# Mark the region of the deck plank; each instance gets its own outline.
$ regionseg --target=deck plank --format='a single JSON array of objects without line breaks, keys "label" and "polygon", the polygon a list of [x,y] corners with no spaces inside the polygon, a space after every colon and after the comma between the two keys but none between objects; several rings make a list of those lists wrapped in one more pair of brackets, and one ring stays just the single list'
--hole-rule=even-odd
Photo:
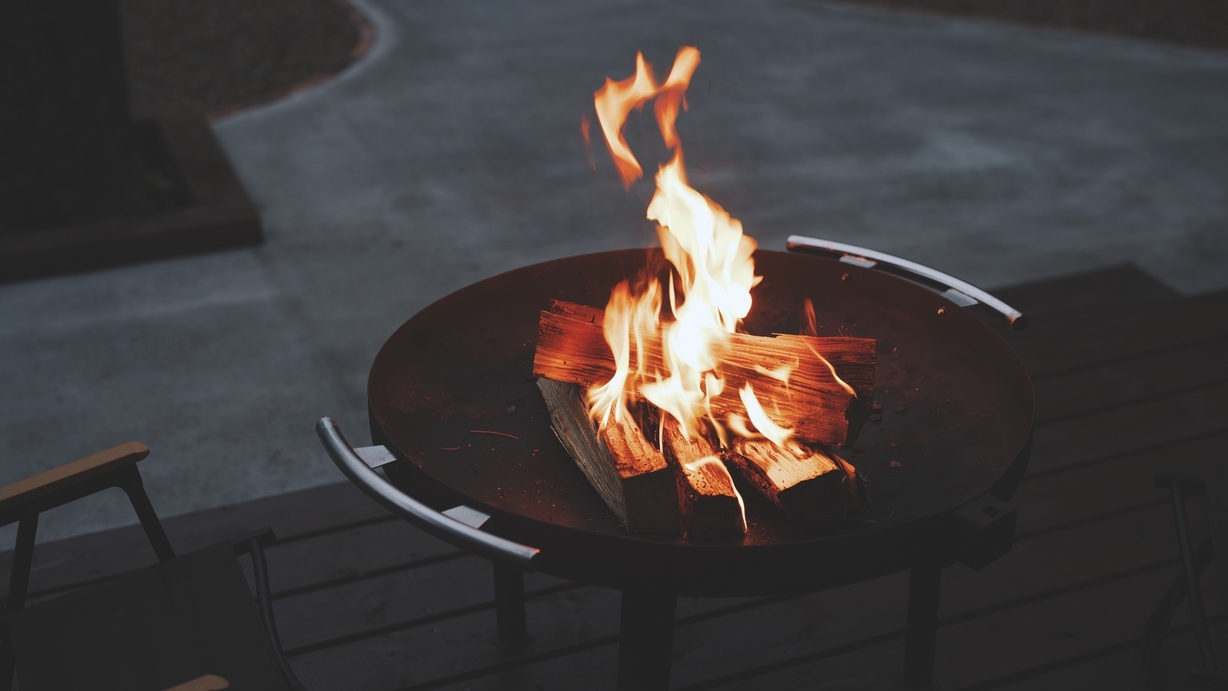
[{"label": "deck plank", "polygon": [[1156,504],[1167,500],[1167,494],[1153,485],[1154,473],[1162,466],[1178,466],[1210,454],[1221,453],[1228,441],[1228,432],[1221,432],[1185,443],[1129,453],[1098,463],[1090,463],[1059,473],[1025,478],[1011,502],[1018,507],[1017,533],[1021,535],[1052,530],[1097,517]]},{"label": "deck plank", "polygon": [[[888,643],[889,652],[876,651],[874,664],[861,667],[861,676],[869,669],[886,670],[883,680],[891,685],[899,671],[906,579],[901,575],[741,610],[723,617],[681,624],[676,631],[673,674],[674,688],[707,688],[719,679],[744,675],[748,669],[761,669],[771,674],[799,659],[827,659]],[[985,618],[1009,616],[1049,600],[1085,596],[1089,589],[1100,587],[1100,581],[1130,580],[1141,567],[1147,573],[1167,569],[1161,579],[1167,578],[1173,561],[1172,528],[1166,514],[1151,512],[1123,525],[1107,522],[1049,540],[1036,540],[979,574],[958,566],[944,574],[943,631]],[[574,655],[561,655],[529,666],[517,676],[543,688],[612,688],[613,655],[607,650],[591,648]],[[503,689],[509,673],[499,670],[479,679],[464,679],[441,688]],[[1152,552],[1109,539],[1121,528],[1141,530]],[[984,614],[983,610],[1022,600],[1028,607],[1010,606]],[[1070,570],[1050,568],[1053,562],[1080,565]],[[760,680],[745,688],[777,688]],[[1104,551],[1089,554],[1088,545],[1101,545]]]},{"label": "deck plank", "polygon": [[[907,580],[903,573],[892,577],[782,601],[766,599],[728,615],[686,624],[685,619],[698,613],[711,614],[725,607],[723,600],[683,598],[679,613],[681,622],[676,636],[674,674],[676,682],[686,684],[751,666],[768,665],[806,651],[839,645],[855,634],[861,638],[900,634]],[[1076,584],[1093,583],[1136,571],[1176,563],[1170,512],[1161,506],[1020,542],[1013,551],[980,573],[958,565],[944,573],[942,616],[948,619],[974,616],[1003,602],[1037,599]],[[548,657],[555,661],[537,664],[538,673],[575,683],[595,682],[612,673],[613,668],[596,666],[607,654],[595,648],[614,645],[611,638],[617,627],[617,597],[607,598],[608,590],[587,588],[568,592],[566,597],[576,603],[591,631],[598,626],[608,640],[542,638],[520,657],[526,661]],[[427,627],[417,627],[320,655],[301,664],[316,674],[351,657],[375,659],[391,638],[416,647]],[[448,658],[455,671],[442,677],[470,677],[486,668],[495,680],[507,677],[504,668],[515,656],[497,655],[479,646],[469,656]],[[439,667],[402,659],[381,678],[369,678],[370,688],[395,688],[394,683],[429,687]],[[530,606],[530,632],[568,630],[577,623],[573,610],[536,602]],[[450,632],[453,639],[477,641],[489,636],[493,625],[488,614],[431,624]],[[568,653],[578,644],[589,644],[589,651],[574,660]],[[1115,539],[1124,533],[1135,537],[1130,541]],[[399,674],[410,674],[408,683]]]},{"label": "deck plank", "polygon": [[[1000,689],[1004,691],[1082,691],[1086,689],[1104,688],[1123,689],[1139,688],[1141,659],[1139,647],[1128,642],[1115,648],[1109,647],[1094,654],[1067,658],[979,685],[980,689]],[[1165,644],[1165,689],[1188,689],[1188,670],[1197,663],[1196,643],[1192,628],[1188,625],[1175,627]],[[1209,627],[1213,645],[1222,651],[1228,642],[1228,624],[1221,623]],[[975,691],[979,686],[972,686],[966,691]]]},{"label": "deck plank", "polygon": [[432,563],[462,556],[464,552],[397,518],[318,534],[309,539],[280,542],[266,550],[270,569],[270,585],[275,599],[375,576],[399,573],[422,563]]},{"label": "deck plank", "polygon": [[[279,537],[279,550],[292,543],[346,528],[391,521],[392,517],[349,482],[332,484],[168,518],[162,521],[174,548],[183,553],[253,530],[270,526]],[[152,563],[156,559],[140,525],[123,527],[36,545],[30,584],[30,597],[38,598],[101,580]],[[11,550],[0,553],[0,587],[6,588],[12,556]]]},{"label": "deck plank", "polygon": [[1036,423],[1042,425],[1102,410],[1120,408],[1228,382],[1228,358],[1222,356],[1228,349],[1228,342],[1199,343],[1128,361],[1092,367],[1063,376],[1038,380],[1034,386],[1037,404]]},{"label": "deck plank", "polygon": [[1228,336],[1228,291],[1220,291],[1179,301],[1175,303],[1138,309],[1123,314],[1115,313],[1096,318],[1038,326],[1011,336],[1009,340],[1035,378],[1051,377],[1099,364],[1126,360],[1148,353],[1156,353],[1196,343],[1222,340]]},{"label": "deck plank", "polygon": [[1143,448],[1150,448],[1228,428],[1228,383],[1159,398],[1128,406],[1065,419],[1036,427],[1032,455],[1028,469],[1029,474],[1048,473],[1095,459],[1106,458]]},{"label": "deck plank", "polygon": [[989,292],[1029,316],[1033,325],[1079,319],[1180,300],[1181,294],[1131,263],[1055,278],[999,288]]},{"label": "deck plank", "polygon": [[[944,625],[939,629],[936,671],[943,688],[960,689],[975,688],[1028,671],[1053,660],[1064,660],[1135,642],[1151,602],[1138,594],[1162,591],[1177,573],[1176,566],[1144,572],[1087,590],[1076,591],[986,617]],[[857,688],[878,689],[899,689],[896,679],[903,652],[903,640],[897,638],[836,656],[814,655],[815,659],[724,684],[708,684],[689,688],[802,690],[848,688],[855,679]]]},{"label": "deck plank", "polygon": [[[274,607],[277,619],[284,632],[281,637],[284,648],[289,655],[298,655],[364,637],[372,637],[429,625],[469,613],[494,609],[493,568],[491,562],[474,556],[466,556],[388,574],[356,579],[334,586],[313,590],[277,600]],[[534,573],[525,577],[526,594],[530,597],[538,597],[575,586],[568,581],[544,574]]]}]

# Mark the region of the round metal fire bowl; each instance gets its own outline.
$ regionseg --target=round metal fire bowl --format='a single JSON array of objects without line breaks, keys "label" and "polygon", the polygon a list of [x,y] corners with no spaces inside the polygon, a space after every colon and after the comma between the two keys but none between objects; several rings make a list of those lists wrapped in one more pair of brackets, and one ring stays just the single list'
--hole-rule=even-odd
[{"label": "round metal fire bowl", "polygon": [[756,272],[765,278],[753,291],[754,307],[743,325],[749,334],[797,333],[806,297],[814,302],[820,335],[868,336],[879,339],[875,399],[881,406],[881,420],[868,422],[846,456],[867,479],[873,508],[867,515],[832,526],[816,526],[788,518],[744,486],[749,534],[735,542],[695,544],[673,535],[630,534],[621,527],[554,436],[532,372],[539,313],[555,298],[604,307],[612,286],[660,258],[656,250],[630,250],[571,257],[517,269],[468,286],[437,301],[408,320],[385,342],[372,367],[367,390],[374,443],[386,445],[400,459],[385,468],[401,490],[441,510],[463,503],[493,515],[483,530],[541,549],[539,569],[563,577],[617,588],[648,587],[695,595],[745,595],[817,590],[891,573],[940,553],[955,534],[951,511],[987,491],[1004,500],[1014,493],[1027,461],[1034,410],[1033,388],[1022,364],[1004,340],[979,319],[930,289],[888,274],[830,260],[763,250],[755,252]]}]

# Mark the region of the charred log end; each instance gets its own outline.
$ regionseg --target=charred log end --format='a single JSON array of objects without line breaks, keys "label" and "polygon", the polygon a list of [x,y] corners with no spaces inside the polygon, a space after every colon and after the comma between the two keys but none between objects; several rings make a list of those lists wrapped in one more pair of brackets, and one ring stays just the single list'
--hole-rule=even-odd
[{"label": "charred log end", "polygon": [[656,471],[624,479],[623,485],[628,507],[625,526],[630,533],[678,533],[680,524],[677,489],[673,471],[668,467]]},{"label": "charred log end", "polygon": [[743,537],[746,530],[741,503],[738,498],[730,476],[716,456],[710,456],[697,463],[692,462],[689,469],[680,464],[675,464],[676,489],[684,535],[689,540],[720,540]]},{"label": "charred log end", "polygon": [[872,506],[868,485],[868,479],[846,460],[838,455],[830,454],[831,458],[839,465],[844,472],[845,477],[843,484],[842,502],[846,516],[855,516],[867,513],[871,510]]},{"label": "charred log end", "polygon": [[688,540],[700,540],[740,538],[746,533],[746,527],[742,503],[729,473],[708,440],[698,435],[687,437],[671,417],[665,424],[663,431],[665,457],[673,469],[676,481],[677,499],[682,530]]},{"label": "charred log end", "polygon": [[697,497],[688,503],[690,511],[687,521],[686,538],[690,541],[721,540],[741,539],[745,533],[745,526],[741,518],[741,506],[736,497],[724,495],[711,495]]},{"label": "charred log end", "polygon": [[788,514],[811,523],[823,525],[839,523],[864,514],[871,509],[870,498],[863,477],[859,474],[849,475],[838,471],[825,474],[813,481],[781,492],[780,503],[785,507]]},{"label": "charred log end", "polygon": [[834,453],[814,446],[798,445],[789,452],[768,441],[739,439],[725,455],[727,462],[762,494],[772,500],[775,505],[792,517],[814,523],[835,523],[862,512],[867,507],[868,497],[854,467]]},{"label": "charred log end", "polygon": [[871,403],[863,403],[860,397],[850,399],[845,411],[845,418],[847,422],[847,430],[845,439],[839,446],[846,448],[853,447],[862,429],[869,418]]},{"label": "charred log end", "polygon": [[837,470],[819,476],[809,481],[783,490],[778,494],[778,504],[790,515],[810,522],[823,523],[833,523],[842,521],[846,516],[846,498],[848,494],[847,485],[851,484],[846,474]]}]

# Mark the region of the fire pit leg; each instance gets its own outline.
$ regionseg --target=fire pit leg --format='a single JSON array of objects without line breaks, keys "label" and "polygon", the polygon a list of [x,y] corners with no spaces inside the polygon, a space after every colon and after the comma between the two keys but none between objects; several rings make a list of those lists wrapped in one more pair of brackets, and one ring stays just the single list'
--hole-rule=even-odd
[{"label": "fire pit leg", "polygon": [[494,561],[494,577],[497,633],[499,646],[514,649],[520,648],[532,641],[527,634],[523,571]]},{"label": "fire pit leg", "polygon": [[667,691],[669,687],[674,620],[677,598],[675,594],[658,591],[627,589],[622,594],[617,687],[619,691]]},{"label": "fire pit leg", "polygon": [[935,561],[923,561],[913,565],[910,572],[910,579],[903,679],[905,687],[913,689],[925,689],[933,687],[936,636],[942,565]]}]

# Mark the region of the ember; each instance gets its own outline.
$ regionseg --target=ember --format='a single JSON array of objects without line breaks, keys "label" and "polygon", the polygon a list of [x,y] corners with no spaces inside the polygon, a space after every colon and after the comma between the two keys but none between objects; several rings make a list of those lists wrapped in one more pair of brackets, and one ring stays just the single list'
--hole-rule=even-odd
[{"label": "ember", "polygon": [[541,316],[534,368],[558,438],[625,527],[637,533],[681,530],[690,539],[738,537],[746,532],[745,505],[726,464],[738,470],[748,484],[792,516],[835,521],[861,506],[865,495],[854,468],[829,448],[852,444],[872,402],[876,345],[873,339],[817,337],[813,307],[807,300],[802,335],[755,336],[737,331],[752,307],[751,291],[759,282],[752,256],[757,244],[743,233],[741,223],[688,184],[675,122],[701,54],[694,47],[683,47],[664,83],[658,85],[641,53],[634,76],[619,82],[609,80],[595,95],[595,108],[605,141],[625,187],[644,174],[621,132],[628,115],[655,98],[655,115],[663,139],[674,155],[660,167],[646,217],[656,222],[669,276],[643,275],[616,285],[604,310],[556,300]]}]

